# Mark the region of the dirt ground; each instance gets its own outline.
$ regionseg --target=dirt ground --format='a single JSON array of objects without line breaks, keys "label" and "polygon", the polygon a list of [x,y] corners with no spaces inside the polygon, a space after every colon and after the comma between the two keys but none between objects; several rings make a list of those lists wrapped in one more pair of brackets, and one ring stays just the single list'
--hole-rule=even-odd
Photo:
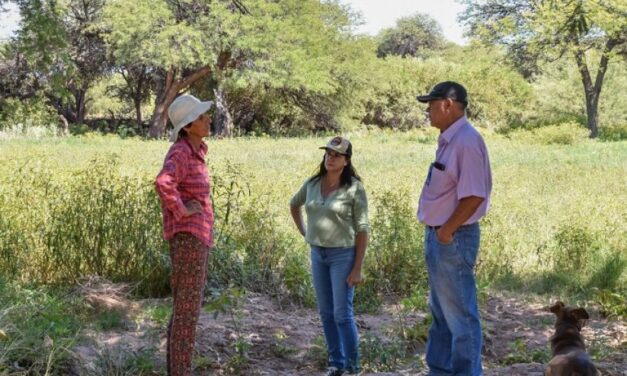
[{"label": "dirt ground", "polygon": [[[316,310],[293,307],[279,307],[275,300],[263,295],[248,293],[243,297],[232,315],[228,313],[216,315],[203,309],[198,326],[194,375],[318,375],[323,373],[324,356],[321,326]],[[108,309],[125,311],[126,321],[122,328],[106,331],[84,330],[84,340],[73,349],[75,369],[77,375],[124,374],[165,374],[165,321],[156,322],[141,312],[152,307],[170,305],[169,299],[160,300],[130,301],[124,297],[123,289],[92,287],[85,295],[90,304],[101,310]],[[543,375],[544,364],[549,354],[548,340],[553,332],[554,317],[542,302],[493,293],[483,306],[482,315],[484,326],[484,366],[486,375]],[[627,322],[602,319],[598,312],[589,310],[591,318],[582,332],[589,350],[597,360],[596,365],[602,375],[627,375]],[[426,316],[424,312],[400,313],[398,305],[390,304],[384,306],[378,315],[363,314],[356,316],[361,338],[380,338],[382,345],[378,349],[383,360],[402,327],[410,328],[423,321]],[[390,372],[365,372],[361,375],[425,375],[424,346],[418,341],[407,353],[408,357]],[[140,371],[151,368],[155,371],[146,373]],[[242,355],[237,356],[238,345]]]}]

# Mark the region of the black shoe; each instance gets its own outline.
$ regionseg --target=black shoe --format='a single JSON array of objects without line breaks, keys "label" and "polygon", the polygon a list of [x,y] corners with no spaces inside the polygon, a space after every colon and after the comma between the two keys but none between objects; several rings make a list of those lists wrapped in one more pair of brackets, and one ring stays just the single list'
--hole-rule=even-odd
[{"label": "black shoe", "polygon": [[344,370],[339,369],[336,367],[330,367],[327,369],[327,373],[326,371],[325,376],[340,376],[344,375]]}]

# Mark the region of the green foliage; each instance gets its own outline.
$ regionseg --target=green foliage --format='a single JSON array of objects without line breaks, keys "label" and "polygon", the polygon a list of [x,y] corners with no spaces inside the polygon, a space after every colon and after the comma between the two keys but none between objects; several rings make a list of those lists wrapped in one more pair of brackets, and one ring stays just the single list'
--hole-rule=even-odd
[{"label": "green foliage", "polygon": [[408,56],[415,57],[423,55],[425,51],[441,49],[445,43],[445,39],[440,26],[432,17],[426,14],[418,13],[416,15],[401,18],[396,21],[396,27],[382,30],[379,35],[380,42],[377,51],[377,57],[385,57],[389,55],[398,55],[404,58]]},{"label": "green foliage", "polygon": [[398,314],[398,335],[404,342],[409,351],[415,351],[426,343],[428,336],[428,332],[432,322],[432,317],[429,313],[424,319],[417,321],[409,326],[408,319],[409,314],[413,312],[429,312],[428,299],[429,295],[428,286],[423,286],[415,289],[410,296],[401,300],[401,308]]},{"label": "green foliage", "polygon": [[532,350],[528,349],[527,345],[523,339],[517,339],[512,343],[510,345],[510,352],[503,357],[500,361],[502,364],[507,365],[519,363],[547,363],[551,358],[551,353],[549,348],[539,349]]},{"label": "green foliage", "polygon": [[284,292],[293,301],[308,305],[313,304],[313,291],[308,272],[308,261],[303,253],[293,252],[293,238],[285,233],[278,221],[279,215],[264,195],[254,197],[247,184],[241,177],[241,171],[235,166],[229,164],[224,174],[216,179],[213,189],[216,217],[219,222],[222,218],[222,223],[217,233],[219,242],[210,266],[210,278],[219,281],[230,281],[253,291],[268,293],[273,292],[281,299]]},{"label": "green foliage", "polygon": [[395,294],[402,296],[410,295],[415,288],[424,288],[427,283],[426,269],[422,255],[423,243],[423,229],[415,219],[413,209],[406,204],[406,200],[409,194],[406,190],[399,189],[371,195],[372,202],[376,203],[373,208],[373,219],[371,225],[372,239],[370,243],[370,255],[365,264],[365,273],[368,280],[373,280],[377,292],[382,295]]},{"label": "green foliage", "polygon": [[[484,44],[504,46],[515,65],[529,78],[538,71],[537,61],[547,61],[556,60],[566,55],[575,61],[585,97],[587,122],[591,137],[596,137],[598,130],[598,110],[600,96],[609,62],[621,59],[627,40],[627,18],[615,15],[624,15],[627,10],[627,5],[623,0],[601,1],[577,1],[559,0],[543,1],[521,0],[463,0],[467,7],[462,19],[469,26],[471,34],[481,40]],[[588,62],[593,60],[597,63],[593,65]],[[533,63],[527,64],[530,59]]]},{"label": "green foliage", "polygon": [[568,294],[579,298],[596,300],[600,302],[606,298],[610,298],[606,301],[611,303],[611,298],[597,291],[616,290],[619,297],[624,296],[625,292],[625,278],[627,278],[627,260],[624,255],[624,245],[608,245],[602,234],[593,230],[587,225],[583,225],[573,221],[568,221],[573,223],[564,224],[558,227],[552,239],[536,251],[540,262],[545,264],[545,268],[527,273],[523,279],[524,283],[530,285],[530,290],[541,293]]},{"label": "green foliage", "polygon": [[403,310],[408,312],[413,311],[426,312],[429,310],[428,301],[428,294],[429,294],[427,285],[423,285],[412,289],[411,294],[405,298],[401,299],[401,303]]},{"label": "green foliage", "polygon": [[[89,1],[79,10],[74,0],[48,3],[32,0],[20,2],[24,22],[17,41],[2,48],[0,71],[5,74],[8,97],[22,97],[45,94],[70,123],[78,122],[83,112],[100,120],[88,120],[91,128],[128,137],[146,134],[138,124],[144,115],[165,101],[159,88],[176,86],[178,92],[191,88],[193,93],[211,99],[216,88],[223,88],[236,134],[300,136],[333,129],[352,130],[364,125],[406,130],[428,124],[415,96],[426,91],[440,80],[453,79],[466,85],[471,95],[470,119],[487,127],[532,127],[571,122],[583,123],[586,115],[585,96],[581,89],[581,74],[570,53],[552,62],[538,61],[540,42],[563,46],[569,42],[558,32],[555,39],[535,37],[552,33],[558,24],[570,26],[564,30],[587,33],[580,42],[593,47],[587,53],[587,70],[597,72],[601,64],[601,42],[619,34],[624,26],[620,18],[610,16],[623,8],[611,1],[606,9],[594,2],[570,13],[584,17],[587,26],[577,31],[566,13],[556,14],[555,8],[526,1],[492,0],[465,13],[473,34],[490,43],[483,47],[473,42],[468,48],[445,43],[434,20],[420,14],[400,19],[397,26],[382,33],[379,39],[350,35],[356,20],[348,8],[336,2],[320,2],[312,0],[246,1],[247,14],[230,1],[188,2],[174,4],[166,1]],[[607,140],[624,139],[623,87],[627,84],[625,63],[611,53],[599,107],[601,136]],[[518,54],[513,68],[505,62],[505,54],[494,45],[508,44],[508,55]],[[31,123],[41,123],[41,116],[22,111]],[[76,19],[69,14],[74,10],[90,14]],[[189,77],[207,67],[202,79]],[[87,129],[73,124],[76,135]],[[615,48],[617,55],[625,48],[619,43]],[[377,50],[388,59],[376,59]],[[11,77],[25,77],[17,84]],[[552,48],[549,52],[562,52],[562,48]],[[393,55],[412,57],[404,60]],[[520,67],[528,62],[534,67]]]},{"label": "green foliage", "polygon": [[[566,57],[553,61],[540,64],[541,73],[534,75],[531,83],[532,93],[529,104],[525,107],[525,111],[520,124],[511,123],[512,127],[534,128],[554,124],[573,122],[585,124],[586,120],[586,106],[585,96],[581,88],[581,76],[576,64],[570,59]],[[627,64],[619,60],[608,66],[602,91],[600,95],[599,114],[600,123],[599,134],[600,139],[615,140],[620,140],[621,131],[627,123],[627,114],[623,111],[626,95],[622,89],[627,85]],[[593,63],[599,58],[598,54],[592,54],[590,61],[591,70],[598,70],[597,65]]]},{"label": "green foliage", "polygon": [[[171,66],[189,68],[205,64],[216,59],[217,55],[216,50],[219,46],[218,39],[219,33],[206,6],[199,11],[192,23],[184,22],[178,22],[175,5],[170,6],[166,1],[152,1],[144,0],[129,2],[120,0],[107,2],[104,9],[102,25],[110,31],[104,37],[116,61],[121,64],[130,63],[146,64],[166,69]],[[191,9],[192,3],[181,5],[179,17],[183,18]],[[213,2],[209,7],[218,9],[224,2]]]},{"label": "green foliage", "polygon": [[[13,363],[44,368],[51,353],[41,334],[49,327],[59,331],[49,335],[56,347],[51,360],[63,375],[66,354],[60,346],[71,347],[81,320],[112,329],[123,323],[121,317],[84,311],[83,303],[57,298],[40,298],[42,291],[16,287],[22,283],[65,282],[52,279],[63,275],[69,278],[75,264],[53,263],[53,260],[77,260],[79,275],[95,268],[99,256],[106,278],[137,283],[139,295],[168,293],[168,245],[161,240],[160,209],[151,184],[169,144],[90,135],[60,139],[0,141],[0,275],[14,282],[17,297],[0,301],[0,330],[5,331],[9,341],[0,339],[0,353],[12,354],[4,369],[13,370]],[[623,204],[625,141],[606,143],[585,138],[571,145],[524,143],[485,131],[495,182],[490,213],[482,222],[482,239],[477,270],[480,300],[487,286],[525,292],[558,294],[566,300],[581,300],[596,303],[607,316],[623,317],[626,280],[624,208]],[[326,138],[272,139],[209,140],[216,224],[215,231],[216,246],[211,255],[207,290],[225,298],[217,305],[238,324],[244,289],[275,295],[278,300],[311,304],[313,295],[307,248],[290,221],[287,200],[319,162]],[[374,334],[367,343],[369,369],[392,369],[422,346],[429,324],[428,319],[415,321],[416,311],[426,312],[426,282],[422,250],[423,229],[414,218],[419,189],[433,155],[437,133],[429,128],[407,132],[377,131],[348,134],[355,147],[354,163],[363,179],[370,201],[371,238],[364,265],[365,283],[356,289],[355,305],[358,312],[376,312],[384,299],[402,299],[403,308],[389,337]],[[118,352],[102,353],[102,367],[125,374],[151,374],[149,351],[117,356]],[[246,356],[251,350],[244,334],[230,343],[230,369],[246,374],[251,366]],[[53,305],[45,321],[22,320],[35,306],[23,302],[31,299]],[[322,367],[327,363],[323,338],[310,348],[310,363]],[[153,307],[145,313],[155,322],[165,326],[170,312],[168,307]],[[289,357],[292,349],[278,336],[271,351]],[[518,345],[524,359],[541,361],[544,354]],[[113,267],[112,261],[124,259],[136,267],[135,272]],[[28,339],[25,346],[37,352],[14,350],[8,344]],[[63,244],[66,256],[54,256],[49,244]],[[199,370],[210,369],[207,360],[195,360]],[[100,236],[103,243],[101,255],[94,244]],[[103,227],[96,236],[86,230]],[[52,241],[52,233],[67,238]],[[113,248],[127,252],[118,256]]]},{"label": "green foliage", "polygon": [[[172,81],[180,92],[195,83],[209,91],[205,96],[212,97],[214,88],[225,86],[270,95],[267,99],[246,97],[244,119],[246,132],[252,131],[252,126],[261,126],[265,131],[273,127],[301,130],[306,127],[313,128],[318,123],[320,128],[337,127],[333,117],[337,111],[337,97],[346,82],[341,66],[356,49],[346,49],[351,37],[346,31],[350,24],[350,17],[345,9],[335,2],[321,3],[317,1],[285,0],[278,2],[256,0],[247,2],[245,11],[233,1],[215,1],[199,4],[171,4],[166,1],[141,1],[137,2],[115,1],[107,3],[103,25],[110,31],[105,37],[117,63],[128,67],[140,65],[154,68],[168,87]],[[271,114],[251,112],[251,105],[273,106]],[[235,100],[235,119],[241,110]],[[210,82],[199,82],[206,75]],[[164,103],[164,97],[159,96],[159,104]],[[276,93],[282,98],[272,100]],[[276,120],[269,123],[265,119]]]},{"label": "green foliage", "polygon": [[105,331],[122,328],[125,326],[125,314],[117,310],[109,310],[101,313],[97,319],[95,323],[96,327],[101,331]]},{"label": "green foliage", "polygon": [[287,358],[291,355],[295,354],[299,350],[286,344],[287,336],[284,330],[279,329],[274,332],[273,336],[274,340],[273,347],[273,353],[277,356],[281,358]]},{"label": "green foliage", "polygon": [[102,37],[103,30],[96,27],[101,18],[104,0],[79,1],[75,0],[53,1],[29,0],[18,2],[21,18],[21,26],[17,33],[15,43],[19,52],[17,57],[26,60],[31,68],[29,73],[37,77],[35,86],[40,86],[39,82],[45,83],[42,88],[60,113],[73,123],[82,123],[85,118],[86,91],[108,68],[105,46]]},{"label": "green foliage", "polygon": [[622,0],[578,2],[555,0],[538,2],[527,0],[492,0],[486,1],[462,0],[467,7],[462,19],[471,28],[471,34],[489,43],[506,45],[513,57],[520,48],[537,57],[536,53],[543,53],[547,59],[578,49],[589,50],[595,48],[602,49],[608,40],[616,40],[620,43],[624,41],[624,32],[626,25],[624,18],[615,16],[625,12],[625,4]]},{"label": "green foliage", "polygon": [[313,340],[313,342],[309,348],[307,357],[312,365],[319,369],[323,369],[328,366],[328,355],[327,348],[324,336],[320,335]]},{"label": "green foliage", "polygon": [[595,302],[601,306],[601,313],[606,317],[621,319],[625,319],[627,316],[627,299],[624,294],[603,289],[596,290],[595,298]]},{"label": "green foliage", "polygon": [[517,130],[507,133],[508,137],[519,142],[544,145],[571,145],[585,141],[587,138],[589,133],[581,124],[573,122],[559,124],[546,126],[529,130]]},{"label": "green foliage", "polygon": [[622,141],[627,140],[627,124],[620,126],[604,126],[600,128],[599,133],[599,139],[603,141]]},{"label": "green foliage", "polygon": [[69,126],[69,130],[70,134],[77,136],[85,135],[86,134],[90,132],[91,132],[91,130],[88,125],[84,124],[76,124],[78,125],[73,125]]},{"label": "green foliage", "polygon": [[47,289],[32,289],[21,287],[16,284],[0,279],[0,327],[5,335],[0,340],[0,373],[13,374],[25,373],[36,374],[65,374],[69,367],[71,354],[67,351],[77,342],[80,323],[79,319],[82,312],[80,302],[61,291],[55,293]]},{"label": "green foliage", "polygon": [[402,341],[397,339],[385,340],[374,334],[368,332],[361,336],[360,341],[360,359],[364,370],[376,372],[395,371],[407,355],[405,345]]},{"label": "green foliage", "polygon": [[0,196],[6,198],[18,194],[22,199],[15,206],[17,210],[7,215],[11,222],[1,222],[2,229],[13,242],[4,242],[0,248],[2,254],[14,253],[20,256],[6,258],[0,262],[0,270],[7,272],[19,270],[20,277],[44,283],[71,283],[86,275],[94,274],[107,277],[114,281],[131,281],[140,282],[139,292],[157,294],[165,292],[167,283],[166,247],[161,239],[161,231],[155,224],[160,223],[160,210],[154,188],[145,180],[120,175],[118,169],[119,165],[116,156],[108,155],[92,160],[87,168],[75,172],[70,176],[56,175],[35,166],[26,167],[14,166],[21,173],[5,177]]},{"label": "green foliage", "polygon": [[154,353],[157,350],[153,348],[143,348],[139,350],[133,350],[124,345],[112,348],[101,348],[95,363],[96,371],[87,371],[87,376],[138,376],[161,375],[155,370]]},{"label": "green foliage", "polygon": [[39,98],[32,98],[23,100],[8,98],[6,99],[0,99],[0,132],[9,130],[18,127],[25,131],[29,128],[38,127],[50,128],[54,129],[59,122],[55,110],[45,103],[43,99]]},{"label": "green foliage", "polygon": [[225,314],[234,315],[241,304],[241,300],[245,297],[246,292],[242,288],[231,287],[221,291],[215,289],[211,291],[212,300],[204,307],[205,311],[214,313],[214,317],[216,317],[220,314]]},{"label": "green foliage", "polygon": [[315,296],[313,288],[312,281],[310,274],[309,261],[306,253],[291,253],[287,255],[285,260],[281,279],[290,295],[293,300],[298,303],[310,307],[315,306]]},{"label": "green foliage", "polygon": [[402,333],[402,338],[406,341],[407,345],[413,348],[417,348],[422,345],[425,345],[427,341],[429,332],[432,322],[432,316],[428,315],[421,321],[416,322],[413,326],[406,328],[404,333]]},{"label": "green foliage", "polygon": [[[0,145],[0,274],[12,280],[39,283],[67,283],[86,274],[98,273],[111,280],[138,283],[138,295],[168,294],[169,257],[166,242],[162,241],[160,205],[152,185],[168,144],[91,135],[40,141],[13,140]],[[485,138],[490,148],[495,183],[490,213],[482,222],[482,240],[477,269],[480,286],[503,287],[543,293],[562,288],[566,294],[590,298],[593,287],[619,291],[627,276],[623,260],[625,231],[623,227],[623,162],[626,157],[623,142],[601,143],[585,138],[571,145],[542,145],[523,143],[487,132]],[[279,300],[311,305],[313,300],[307,247],[291,224],[286,201],[319,162],[321,155],[317,148],[327,141],[321,138],[281,139],[243,139],[209,141],[216,225],[215,230],[216,246],[209,261],[208,287],[221,289],[231,286],[273,295]],[[384,298],[414,296],[418,308],[426,283],[422,251],[423,230],[414,217],[420,186],[432,157],[437,131],[417,130],[406,133],[375,131],[349,135],[355,147],[354,160],[370,198],[371,237],[364,265],[365,283],[356,290],[355,309],[360,312],[376,312]],[[555,261],[571,271],[575,261],[582,266],[574,278],[554,268],[554,255],[562,252],[568,259]]]},{"label": "green foliage", "polygon": [[[473,47],[464,48],[452,47],[441,55],[423,59],[403,59],[399,57],[391,57],[378,63],[371,75],[369,88],[363,99],[365,114],[362,121],[366,124],[370,124],[398,129],[409,129],[414,127],[427,125],[427,119],[424,113],[424,106],[416,102],[416,95],[428,92],[438,81],[451,80],[462,83],[470,92],[470,105],[468,111],[470,119],[490,127],[504,126],[520,120],[525,112],[526,102],[531,96],[531,87],[521,76],[506,65],[494,66],[494,61],[499,55],[496,50]],[[485,84],[486,80],[490,80],[490,85]]]},{"label": "green foliage", "polygon": [[432,69],[434,65],[422,64],[419,60],[409,59],[403,59],[399,57],[390,57],[374,66],[375,70],[371,72],[370,85],[362,99],[364,111],[361,121],[365,124],[375,125],[382,127],[405,130],[422,125],[426,125],[426,118],[423,111],[416,101],[415,96],[422,91],[422,86],[429,86],[435,78],[426,79],[431,76],[440,77]]},{"label": "green foliage", "polygon": [[169,305],[156,305],[150,307],[145,310],[145,314],[147,315],[149,319],[153,321],[158,325],[162,326],[166,326],[170,318],[172,311],[172,307]]},{"label": "green foliage", "polygon": [[594,290],[595,288],[615,290],[619,293],[623,294],[627,293],[627,285],[625,282],[627,267],[627,258],[624,253],[619,249],[604,253],[597,262],[590,263],[595,266],[588,266],[587,269],[590,269],[591,274],[586,284],[586,290]]},{"label": "green foliage", "polygon": [[93,117],[103,117],[110,116],[114,118],[128,117],[132,114],[130,106],[130,103],[124,103],[119,97],[109,94],[115,88],[121,87],[125,84],[122,76],[118,75],[112,75],[103,78],[95,83],[89,90],[87,94],[91,100],[87,105],[88,111]]},{"label": "green foliage", "polygon": [[241,303],[246,293],[244,289],[231,287],[222,291],[212,290],[212,300],[204,309],[208,312],[213,312],[216,318],[219,313],[228,314],[235,329],[236,338],[233,344],[234,354],[228,359],[227,368],[231,374],[240,374],[248,364],[248,351],[252,345],[244,336],[241,329],[242,325],[241,322],[243,315],[240,309]]},{"label": "green foliage", "polygon": [[592,260],[596,258],[599,251],[599,243],[594,234],[585,228],[575,225],[567,225],[560,228],[554,237],[555,241],[555,246],[551,253],[552,263],[554,270],[569,273],[581,273],[587,265],[590,265]]}]

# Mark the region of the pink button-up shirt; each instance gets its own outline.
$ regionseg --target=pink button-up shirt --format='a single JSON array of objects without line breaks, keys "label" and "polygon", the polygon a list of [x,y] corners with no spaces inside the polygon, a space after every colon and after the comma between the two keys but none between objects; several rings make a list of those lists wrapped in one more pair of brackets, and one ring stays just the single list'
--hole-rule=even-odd
[{"label": "pink button-up shirt", "polygon": [[[213,247],[213,231],[214,215],[210,195],[210,178],[204,159],[207,152],[207,146],[204,142],[196,152],[187,139],[181,138],[172,145],[167,154],[161,171],[156,178],[155,183],[156,190],[160,197],[163,217],[164,238],[168,240],[172,239],[176,233],[183,232],[191,233],[209,247]],[[199,202],[203,208],[202,212],[185,217],[186,208],[185,203],[194,199]]]},{"label": "pink button-up shirt", "polygon": [[439,135],[435,162],[431,164],[420,196],[417,217],[423,223],[430,226],[441,226],[450,218],[462,198],[472,196],[483,197],[484,201],[475,212],[464,224],[471,224],[477,221],[486,214],[490,204],[490,196],[492,185],[491,170],[487,148],[481,136],[464,115]]}]

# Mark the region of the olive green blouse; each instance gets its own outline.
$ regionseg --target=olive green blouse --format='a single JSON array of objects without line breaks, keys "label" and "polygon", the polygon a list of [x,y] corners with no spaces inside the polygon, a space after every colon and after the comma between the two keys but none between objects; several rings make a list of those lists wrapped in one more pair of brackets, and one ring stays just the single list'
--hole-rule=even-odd
[{"label": "olive green blouse", "polygon": [[351,247],[355,245],[355,237],[358,232],[369,232],[368,215],[368,206],[366,194],[362,183],[353,177],[351,186],[342,186],[330,194],[325,200],[322,196],[321,187],[321,178],[316,179],[308,179],[290,201],[290,206],[295,207],[305,206],[305,211],[307,216],[306,241],[312,245],[324,247]]}]

